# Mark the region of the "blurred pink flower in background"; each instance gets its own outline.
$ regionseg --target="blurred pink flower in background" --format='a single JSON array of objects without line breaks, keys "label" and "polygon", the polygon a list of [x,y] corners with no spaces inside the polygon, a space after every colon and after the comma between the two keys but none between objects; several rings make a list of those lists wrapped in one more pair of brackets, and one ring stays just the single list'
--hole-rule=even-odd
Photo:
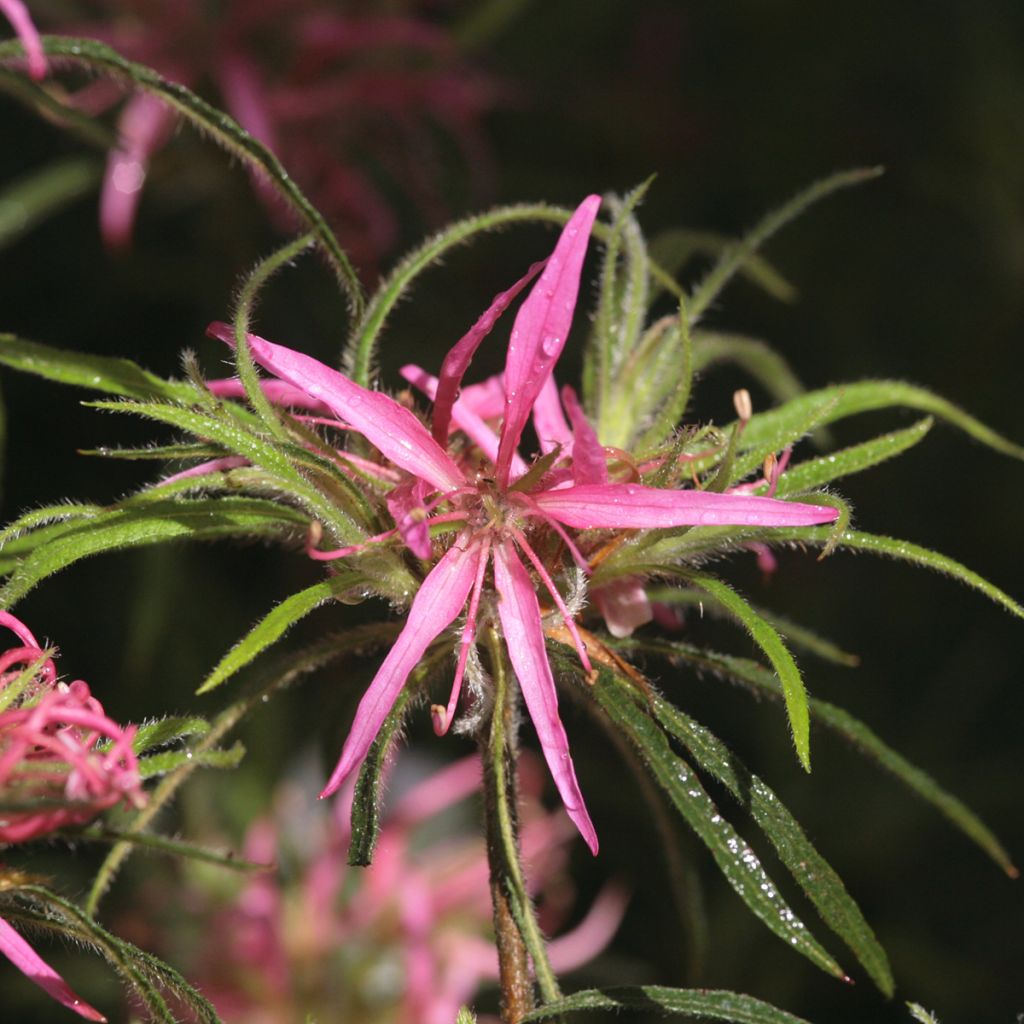
[{"label": "blurred pink flower in background", "polygon": [[[0,610],[0,625],[13,632],[21,643],[0,654],[0,818],[0,845],[24,842],[65,827],[83,824],[122,800],[141,805],[144,799],[132,742],[135,727],[123,728],[109,718],[84,681],[58,682],[51,653],[40,646],[31,631],[12,614]],[[84,1003],[7,922],[0,918],[0,952],[50,996],[88,1020],[104,1021],[99,1012]]]},{"label": "blurred pink flower in background", "polygon": [[[275,814],[250,826],[244,856],[258,862],[276,862],[278,870],[250,876],[239,893],[217,897],[198,889],[186,901],[191,918],[199,915],[203,937],[192,976],[228,1024],[285,1024],[306,1019],[343,1020],[348,1024],[453,1024],[458,1009],[498,976],[497,954],[492,940],[488,866],[482,837],[457,825],[470,808],[460,806],[480,789],[480,760],[475,755],[436,771],[408,790],[397,802],[382,827],[373,863],[368,869],[346,866],[352,785],[326,816],[322,804],[310,809],[304,786],[286,785],[279,789]],[[539,901],[542,926],[557,936],[571,910],[572,896],[565,870],[574,829],[563,812],[547,813],[537,800],[544,778],[536,761],[523,756],[522,848],[531,894]],[[591,960],[610,942],[624,913],[627,897],[621,885],[608,883],[579,923],[550,942],[553,969],[567,972]]]},{"label": "blurred pink flower in background", "polygon": [[[445,222],[457,207],[479,203],[490,191],[495,170],[481,122],[499,98],[496,84],[472,68],[458,51],[451,33],[419,12],[417,3],[390,5],[388,14],[371,4],[337,6],[320,0],[266,0],[257,4],[236,0],[217,5],[188,0],[171,3],[138,0],[131,4],[109,5],[108,17],[55,25],[62,33],[98,38],[129,58],[153,67],[169,79],[205,93],[212,82],[219,102],[247,131],[274,151],[338,234],[356,265],[372,275],[380,258],[395,251],[401,214],[414,211],[430,226]],[[171,109],[141,92],[128,97],[117,120],[120,143],[110,154],[101,203],[101,223],[105,240],[114,248],[129,243],[149,160],[169,137],[176,119]],[[82,109],[97,114],[121,102],[121,87],[105,80],[88,83],[71,100]],[[286,215],[265,183],[255,183],[278,217]]]}]

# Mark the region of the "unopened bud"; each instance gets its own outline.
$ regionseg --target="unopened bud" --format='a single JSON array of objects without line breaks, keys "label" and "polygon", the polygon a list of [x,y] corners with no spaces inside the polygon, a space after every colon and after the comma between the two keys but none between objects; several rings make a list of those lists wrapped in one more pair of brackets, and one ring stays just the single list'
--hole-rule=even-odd
[{"label": "unopened bud", "polygon": [[753,414],[752,401],[749,391],[745,388],[741,388],[734,392],[733,397],[734,408],[741,423],[745,425],[751,418]]},{"label": "unopened bud", "polygon": [[778,463],[778,459],[774,452],[770,452],[765,458],[763,464],[763,474],[764,480],[770,484],[774,482],[774,477]]},{"label": "unopened bud", "polygon": [[436,735],[440,737],[445,735],[448,729],[447,710],[445,706],[437,704],[432,704],[430,710],[433,728]]}]

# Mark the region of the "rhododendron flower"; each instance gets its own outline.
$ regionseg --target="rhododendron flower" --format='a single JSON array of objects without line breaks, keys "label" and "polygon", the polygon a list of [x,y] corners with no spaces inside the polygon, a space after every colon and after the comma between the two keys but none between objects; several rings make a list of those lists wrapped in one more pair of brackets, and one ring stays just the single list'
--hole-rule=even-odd
[{"label": "rhododendron flower", "polygon": [[7,18],[24,47],[30,76],[37,80],[44,78],[47,72],[47,63],[39,35],[22,0],[0,0],[0,13]]},{"label": "rhododendron flower", "polygon": [[[545,563],[536,540],[558,539],[583,568],[587,564],[572,534],[593,529],[621,531],[696,525],[802,526],[834,521],[837,512],[831,508],[744,494],[656,488],[639,483],[608,482],[604,453],[570,389],[562,392],[572,426],[565,427],[552,374],[571,327],[589,235],[601,201],[593,195],[583,201],[565,226],[550,257],[495,300],[470,331],[449,351],[437,380],[416,367],[405,367],[404,375],[435,398],[431,431],[407,408],[383,394],[367,390],[313,358],[250,334],[251,356],[280,380],[296,387],[374,445],[410,489],[402,499],[409,507],[430,498],[418,516],[400,516],[396,529],[420,558],[433,554],[427,533],[412,534],[403,521],[421,526],[430,510],[439,510],[431,521],[462,524],[425,578],[410,607],[405,626],[362,699],[338,763],[323,794],[332,794],[364,757],[412,670],[436,638],[466,612],[450,700],[433,709],[435,730],[444,734],[453,719],[483,606],[500,625],[510,661],[565,809],[595,854],[599,843],[577,782],[545,646],[545,629],[533,575],[561,616],[587,673],[593,671],[573,618],[552,577],[561,563]],[[458,397],[462,379],[476,350],[502,313],[539,272],[539,276],[517,313],[511,333],[502,387],[503,403],[500,431],[496,434],[473,407],[481,396]],[[530,468],[516,450],[531,414],[546,456]],[[446,451],[451,426],[473,442]],[[212,325],[211,333],[230,343],[234,335],[228,325]],[[359,552],[357,547],[334,552],[338,557]]]},{"label": "rhododendron flower", "polygon": [[[204,928],[210,940],[200,956],[201,974],[197,981],[227,1023],[280,1024],[306,1018],[398,1022],[402,1024],[452,1024],[460,1006],[470,1002],[483,984],[498,980],[498,957],[492,940],[488,866],[483,839],[436,829],[437,817],[480,791],[480,760],[473,755],[432,773],[405,792],[384,820],[372,865],[353,871],[346,863],[353,786],[348,785],[329,818],[312,814],[301,794],[291,800],[288,787],[279,792],[275,816],[256,822],[248,831],[244,853],[251,861],[281,864],[282,871],[254,874],[228,908],[215,912]],[[626,891],[616,883],[606,885],[580,923],[563,933],[568,904],[565,873],[573,827],[561,812],[546,813],[539,800],[542,778],[535,761],[526,753],[520,760],[522,844],[531,896],[539,900],[543,929],[555,937],[548,948],[553,968],[561,973],[583,965],[602,951],[616,932],[626,906]],[[190,914],[206,911],[209,898],[200,893],[189,899]],[[322,993],[328,1005],[310,1005],[311,993]]]},{"label": "rhododendron flower", "polygon": [[[83,824],[122,799],[141,804],[142,795],[133,744],[134,727],[122,728],[106,716],[84,682],[58,683],[53,659],[19,618],[0,610],[0,625],[12,631],[21,643],[0,654],[0,797],[7,809],[0,811],[0,844],[24,842],[66,826]],[[9,924],[0,918],[0,952],[50,996],[88,1020],[105,1021],[100,1013],[82,1001]],[[24,803],[25,810],[11,808]]]}]

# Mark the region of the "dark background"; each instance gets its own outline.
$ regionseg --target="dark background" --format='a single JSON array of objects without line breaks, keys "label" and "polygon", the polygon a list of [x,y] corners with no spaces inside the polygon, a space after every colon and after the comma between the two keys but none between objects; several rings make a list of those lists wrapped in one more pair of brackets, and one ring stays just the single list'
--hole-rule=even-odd
[{"label": "dark background", "polygon": [[[1024,227],[1024,13],[1017,2],[835,5],[745,0],[719,4],[620,2],[528,4],[471,58],[508,88],[486,125],[499,173],[494,200],[575,202],[588,191],[624,191],[657,172],[640,220],[650,232],[677,225],[736,233],[808,182],[846,166],[884,164],[884,178],[825,201],[772,243],[767,254],[800,292],[794,305],[782,305],[739,282],[709,315],[709,322],[766,338],[786,355],[808,386],[877,376],[912,380],[947,396],[1018,442]],[[746,991],[819,1023],[906,1020],[900,997],[933,1007],[944,1024],[1011,1024],[1023,1009],[1020,888],[904,789],[824,734],[817,735],[813,776],[798,771],[778,716],[717,685],[668,671],[659,676],[666,692],[715,728],[776,788],[859,901],[893,959],[899,998],[886,1006],[860,975],[853,989],[831,981],[788,951],[748,914],[699,850],[692,851],[706,890],[711,945],[703,985]],[[778,608],[862,656],[859,670],[801,659],[811,692],[847,707],[973,807],[1021,857],[1019,646],[1024,625],[960,585],[903,566],[840,554],[824,563],[789,553],[766,591],[751,566],[737,563],[733,577],[752,598]],[[185,130],[155,163],[131,256],[111,258],[97,240],[93,199],[76,204],[0,254],[0,328],[63,347],[131,356],[155,371],[174,373],[182,347],[196,348],[213,374],[222,355],[202,334],[207,321],[228,314],[235,280],[275,239],[241,172]],[[220,654],[279,598],[316,576],[293,552],[205,547],[111,557],[76,567],[39,588],[17,612],[62,648],[64,672],[86,677],[116,718],[195,708],[191,692]],[[1024,594],[1019,524],[1024,468],[940,426],[911,454],[843,485],[863,529],[910,539],[960,560],[1021,600]],[[619,981],[685,983],[654,836],[582,717],[569,712],[569,736],[605,847],[597,867],[578,858],[585,880],[621,871],[640,883],[619,943],[571,987]],[[145,437],[145,428],[79,407],[80,395],[4,371],[2,385],[9,416],[2,517],[63,497],[108,501],[142,480],[141,470],[75,455],[75,449]],[[550,233],[523,227],[486,241],[427,276],[390,326],[381,359],[386,373],[410,356],[430,366],[500,288],[549,245]],[[307,684],[248,731],[250,780],[272,779],[304,737],[313,735],[333,760],[354,692],[325,678]],[[259,324],[268,336],[332,359],[344,332],[344,309],[311,262],[272,290]],[[23,175],[77,146],[9,101],[0,98],[0,183]],[[724,371],[698,392],[689,416],[723,421],[737,376]],[[840,442],[912,421],[896,411],[841,426]],[[751,653],[743,635],[708,628],[708,639]],[[25,985],[4,970],[3,991],[20,1000]],[[327,609],[292,641],[338,620]],[[415,242],[426,227],[409,215],[406,241]],[[235,800],[232,821],[240,829],[250,810]],[[435,5],[442,24],[465,11]],[[795,902],[813,928],[813,911]]]}]

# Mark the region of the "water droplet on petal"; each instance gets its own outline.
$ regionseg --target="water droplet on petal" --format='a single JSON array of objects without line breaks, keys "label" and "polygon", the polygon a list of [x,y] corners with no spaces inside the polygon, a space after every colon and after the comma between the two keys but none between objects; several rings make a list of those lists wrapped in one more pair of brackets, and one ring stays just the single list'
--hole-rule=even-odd
[{"label": "water droplet on petal", "polygon": [[559,351],[561,343],[561,339],[557,336],[549,335],[542,340],[541,349],[544,354],[549,357],[555,356]]}]

